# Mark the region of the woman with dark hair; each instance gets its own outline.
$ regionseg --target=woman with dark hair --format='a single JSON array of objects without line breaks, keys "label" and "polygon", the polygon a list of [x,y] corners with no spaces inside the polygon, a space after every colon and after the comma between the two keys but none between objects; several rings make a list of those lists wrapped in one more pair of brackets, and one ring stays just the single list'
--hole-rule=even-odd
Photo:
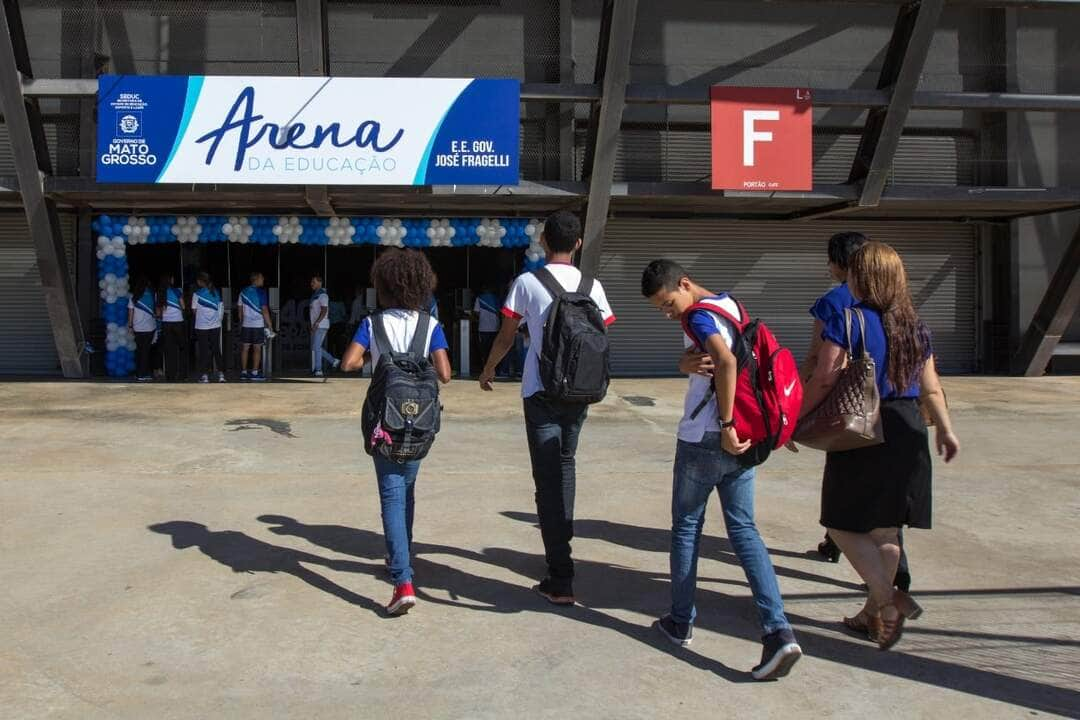
[{"label": "woman with dark hair", "polygon": [[162,324],[162,333],[164,341],[164,360],[166,380],[170,382],[177,382],[186,379],[187,334],[184,319],[186,305],[182,291],[173,285],[174,279],[172,275],[165,274],[160,277],[157,301]]},{"label": "woman with dark hair", "polygon": [[136,382],[147,382],[153,379],[151,364],[151,352],[157,330],[157,304],[148,279],[144,276],[138,276],[128,303],[128,327],[134,334],[136,345]]},{"label": "woman with dark hair", "polygon": [[[447,384],[452,376],[447,343],[443,327],[428,314],[429,300],[435,286],[435,276],[425,255],[415,250],[390,249],[379,256],[372,267],[371,278],[381,310],[378,314],[364,318],[342,360],[341,367],[346,372],[362,370],[365,352],[370,352],[373,367],[378,365],[380,354],[387,349],[395,353],[408,353],[423,319],[426,328],[425,352],[440,382]],[[376,451],[372,456],[378,481],[388,568],[395,587],[394,594],[386,609],[389,615],[405,614],[416,604],[412,582],[411,549],[414,509],[414,488],[421,461],[395,462]],[[390,348],[380,347],[376,328],[380,328]],[[382,433],[381,426],[376,426],[376,434]],[[377,442],[387,442],[380,436]]]},{"label": "woman with dark hair", "polygon": [[[958,454],[960,445],[952,429],[934,361],[929,330],[915,313],[902,260],[891,246],[872,241],[851,255],[848,268],[849,287],[865,322],[865,333],[858,322],[852,323],[850,341],[857,354],[864,350],[875,360],[877,385],[881,398],[881,417],[885,443],[827,455],[822,491],[821,522],[868,587],[868,598],[858,615],[843,620],[850,629],[865,633],[884,650],[894,645],[901,637],[904,620],[917,618],[923,611],[907,592],[892,587],[899,559],[898,529],[903,526],[928,529],[931,525],[931,460],[927,432],[918,404],[920,397],[936,425],[936,448],[948,463]],[[813,374],[804,391],[803,416],[828,396],[845,364],[848,346],[845,313],[838,313],[823,322],[822,340]]]}]

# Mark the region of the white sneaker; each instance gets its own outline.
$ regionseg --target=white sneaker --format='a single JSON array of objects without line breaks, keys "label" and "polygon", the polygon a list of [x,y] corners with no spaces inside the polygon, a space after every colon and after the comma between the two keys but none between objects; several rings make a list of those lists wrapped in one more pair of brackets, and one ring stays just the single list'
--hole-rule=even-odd
[{"label": "white sneaker", "polygon": [[226,383],[227,381],[224,373],[223,372],[218,374],[218,382],[221,383]]},{"label": "white sneaker", "polygon": [[341,364],[341,359],[335,359],[332,366],[336,371],[340,366]]},{"label": "white sneaker", "polygon": [[199,383],[201,384],[205,384],[209,382],[208,376],[204,374],[200,378]]},{"label": "white sneaker", "polygon": [[316,370],[314,373],[314,377],[317,378],[323,378],[324,374],[322,370]]}]

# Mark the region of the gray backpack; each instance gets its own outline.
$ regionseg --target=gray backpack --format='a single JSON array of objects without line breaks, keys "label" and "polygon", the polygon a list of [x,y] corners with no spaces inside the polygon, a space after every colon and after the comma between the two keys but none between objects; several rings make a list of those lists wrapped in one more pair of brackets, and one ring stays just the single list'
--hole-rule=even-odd
[{"label": "gray backpack", "polygon": [[408,351],[404,353],[394,352],[386,332],[383,314],[371,316],[373,343],[380,353],[362,410],[362,428],[365,440],[365,450],[370,455],[377,454],[400,463],[421,459],[427,455],[440,428],[439,380],[427,357],[427,339],[431,316],[420,311],[417,327]]}]

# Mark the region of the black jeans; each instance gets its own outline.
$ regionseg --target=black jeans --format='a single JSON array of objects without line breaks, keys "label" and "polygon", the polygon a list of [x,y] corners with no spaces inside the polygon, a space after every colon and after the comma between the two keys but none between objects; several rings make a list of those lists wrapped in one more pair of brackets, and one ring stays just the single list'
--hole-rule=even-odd
[{"label": "black jeans", "polygon": [[141,378],[152,377],[151,356],[155,331],[148,332],[135,332],[136,350],[136,376]]},{"label": "black jeans", "polygon": [[195,330],[201,374],[208,375],[215,369],[219,372],[224,371],[221,348],[219,328]]},{"label": "black jeans", "polygon": [[574,573],[570,542],[573,537],[573,522],[576,482],[575,457],[579,434],[587,416],[588,406],[583,404],[566,405],[550,402],[541,393],[524,399],[524,414],[533,475],[536,490],[535,498],[549,575],[566,583],[568,589]]},{"label": "black jeans", "polygon": [[185,322],[163,322],[164,354],[164,363],[166,380],[170,382],[185,380],[187,373],[187,326]]}]

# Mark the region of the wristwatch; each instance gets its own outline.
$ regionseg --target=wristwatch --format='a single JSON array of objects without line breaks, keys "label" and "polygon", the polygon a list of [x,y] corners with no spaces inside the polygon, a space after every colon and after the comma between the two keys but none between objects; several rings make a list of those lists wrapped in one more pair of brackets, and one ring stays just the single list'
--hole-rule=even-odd
[{"label": "wristwatch", "polygon": [[719,420],[719,425],[721,429],[734,426],[735,422],[734,417],[729,421]]}]

